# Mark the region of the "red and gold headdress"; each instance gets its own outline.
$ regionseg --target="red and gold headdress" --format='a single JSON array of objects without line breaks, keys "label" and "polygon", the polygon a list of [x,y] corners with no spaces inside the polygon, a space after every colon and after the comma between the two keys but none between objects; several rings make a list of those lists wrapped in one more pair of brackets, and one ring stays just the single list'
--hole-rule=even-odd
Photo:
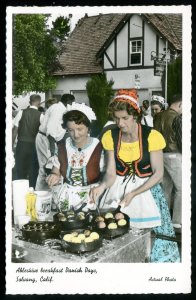
[{"label": "red and gold headdress", "polygon": [[140,113],[139,101],[136,89],[121,89],[121,91],[120,89],[115,97],[114,97],[113,101],[118,102],[123,102],[128,103],[136,110]]}]

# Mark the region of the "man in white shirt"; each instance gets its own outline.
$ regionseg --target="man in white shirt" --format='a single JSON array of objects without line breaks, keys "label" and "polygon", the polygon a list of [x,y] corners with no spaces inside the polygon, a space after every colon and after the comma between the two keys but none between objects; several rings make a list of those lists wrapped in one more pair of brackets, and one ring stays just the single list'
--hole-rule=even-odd
[{"label": "man in white shirt", "polygon": [[143,100],[142,106],[141,109],[143,113],[143,118],[142,116],[141,124],[144,125],[151,127],[153,127],[153,119],[151,115],[151,110],[149,102],[149,100]]},{"label": "man in white shirt", "polygon": [[60,102],[54,104],[49,107],[46,112],[43,120],[39,128],[39,131],[36,138],[36,148],[38,157],[39,165],[39,172],[36,185],[36,190],[48,190],[48,185],[46,182],[46,178],[47,176],[45,168],[48,161],[54,154],[55,150],[55,141],[60,141],[64,136],[66,131],[62,127],[63,120],[63,116],[67,111],[66,107],[70,104],[75,100],[74,96],[70,94],[64,94],[61,98]]},{"label": "man in white shirt", "polygon": [[41,101],[41,96],[34,94],[30,96],[30,106],[23,110],[19,111],[15,118],[13,122],[12,137],[12,145],[13,149],[16,137],[18,134],[18,139],[16,147],[15,155],[16,169],[15,167],[16,173],[16,179],[29,179],[29,183],[31,187],[35,187],[36,179],[36,163],[35,165],[36,157],[35,140],[42,118],[42,114],[38,111]]}]

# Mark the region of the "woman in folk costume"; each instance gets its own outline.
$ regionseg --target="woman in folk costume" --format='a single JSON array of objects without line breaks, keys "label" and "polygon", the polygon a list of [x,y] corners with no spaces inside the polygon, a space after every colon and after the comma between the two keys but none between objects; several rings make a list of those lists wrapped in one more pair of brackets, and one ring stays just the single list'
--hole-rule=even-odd
[{"label": "woman in folk costume", "polygon": [[[129,90],[120,90],[112,101],[109,106],[109,112],[117,124],[117,128],[105,132],[102,138],[102,143],[103,147],[106,151],[107,163],[105,176],[99,186],[92,189],[90,195],[92,203],[99,199],[100,208],[106,208],[117,207],[120,203],[122,212],[126,213],[130,218],[130,226],[137,228],[153,228],[156,234],[165,235],[169,237],[175,237],[175,236],[166,199],[159,184],[161,182],[163,174],[163,157],[162,150],[165,146],[165,141],[162,135],[158,132],[147,126],[140,124],[142,115],[139,107],[138,98],[136,90],[133,89]],[[156,238],[153,247],[151,255],[151,262],[180,262],[178,247],[176,242]]]},{"label": "woman in folk costume", "polygon": [[[69,137],[58,142],[58,160],[57,156],[54,162],[54,166],[50,175],[48,178],[48,185],[51,187],[59,183],[61,176],[63,177],[63,183],[58,192],[59,209],[63,210],[70,207],[79,208],[84,202],[87,203],[89,199],[89,192],[92,186],[98,185],[102,166],[103,157],[102,146],[99,140],[90,136],[90,129],[91,121],[97,119],[91,108],[84,104],[72,103],[63,117],[63,127],[67,129]],[[92,204],[88,203],[86,207],[92,207]]]}]

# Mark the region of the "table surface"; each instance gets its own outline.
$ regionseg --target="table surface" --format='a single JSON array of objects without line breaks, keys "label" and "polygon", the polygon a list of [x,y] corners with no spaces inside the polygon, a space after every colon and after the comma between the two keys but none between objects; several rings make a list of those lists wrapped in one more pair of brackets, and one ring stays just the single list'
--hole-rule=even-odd
[{"label": "table surface", "polygon": [[12,235],[12,249],[22,251],[26,253],[24,257],[20,259],[12,259],[13,262],[52,262],[78,262],[82,263],[91,262],[133,262],[129,260],[133,260],[135,262],[143,262],[145,258],[143,256],[147,257],[150,253],[151,241],[150,234],[151,230],[149,229],[142,230],[139,235],[134,235],[132,230],[122,236],[118,237],[114,239],[110,240],[103,239],[102,247],[95,251],[83,253],[84,254],[75,254],[67,252],[62,250],[54,249],[47,245],[41,245],[29,242],[19,239],[20,233],[16,228],[13,228]]}]

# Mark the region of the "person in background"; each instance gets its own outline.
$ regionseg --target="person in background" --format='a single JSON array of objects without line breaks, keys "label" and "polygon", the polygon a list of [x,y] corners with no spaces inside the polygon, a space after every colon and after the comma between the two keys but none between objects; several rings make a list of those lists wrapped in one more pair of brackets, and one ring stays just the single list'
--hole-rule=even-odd
[{"label": "person in background", "polygon": [[49,99],[45,101],[45,108],[47,109],[52,105],[59,102],[58,101],[56,98],[49,98]]},{"label": "person in background", "polygon": [[172,126],[172,128],[175,133],[176,141],[179,152],[182,153],[182,114],[178,115],[177,115],[174,120]]},{"label": "person in background", "polygon": [[[120,90],[109,106],[109,111],[117,124],[117,128],[107,131],[102,138],[102,145],[106,152],[107,158],[106,172],[99,186],[92,188],[90,195],[92,202],[99,201],[99,207],[110,209],[119,205],[121,206],[121,211],[125,213],[129,216],[131,226],[137,228],[152,228],[156,234],[163,235],[170,237],[175,237],[175,233],[173,228],[167,203],[159,183],[161,182],[163,174],[163,157],[162,150],[165,146],[165,141],[162,135],[157,131],[147,126],[140,124],[142,114],[139,106],[137,92],[134,88],[130,90]],[[176,242],[156,238],[152,249],[151,258],[151,262],[180,262],[178,247]]]},{"label": "person in background", "polygon": [[149,100],[145,99],[147,100],[143,100],[141,108],[142,112],[146,115],[151,115],[151,110]]},{"label": "person in background", "polygon": [[65,133],[65,129],[62,128],[63,119],[63,115],[67,110],[67,105],[70,105],[75,99],[73,95],[69,94],[65,94],[61,96],[61,101],[57,103],[57,100],[54,98],[47,100],[46,103],[47,109],[42,122],[39,129],[36,139],[36,147],[39,165],[39,171],[35,190],[48,190],[49,188],[46,182],[46,178],[48,175],[46,171],[50,172],[52,165],[52,158],[55,152],[55,142],[60,140],[64,137]]},{"label": "person in background", "polygon": [[181,95],[174,95],[170,100],[168,109],[162,112],[157,115],[154,124],[154,128],[160,132],[164,137],[166,141],[166,146],[164,150],[164,177],[162,183],[165,195],[169,202],[169,206],[172,199],[172,192],[173,194],[173,215],[172,219],[174,227],[180,229],[182,224],[181,219],[181,213],[182,191],[182,158],[180,149],[178,147],[178,143],[176,137],[176,133],[173,128],[173,123],[176,117],[180,116],[182,112],[182,99]]},{"label": "person in background", "polygon": [[58,157],[54,162],[54,166],[49,176],[47,181],[50,187],[52,187],[59,183],[62,176],[64,184],[60,186],[58,200],[58,205],[61,210],[72,207],[77,208],[84,203],[88,203],[89,197],[89,192],[92,186],[97,185],[100,179],[102,165],[101,167],[102,147],[99,139],[90,136],[90,126],[92,121],[97,119],[91,108],[84,104],[73,103],[63,117],[63,127],[67,129],[69,137],[58,142]]},{"label": "person in background", "polygon": [[15,163],[16,179],[29,179],[29,184],[31,187],[35,187],[36,181],[36,176],[37,172],[35,171],[36,166],[35,162],[36,158],[35,139],[43,116],[38,109],[41,101],[41,97],[36,94],[30,95],[30,106],[26,109],[19,111],[15,118],[13,122],[12,137],[12,145],[13,149],[16,137],[18,134],[18,139],[15,152]]},{"label": "person in background", "polygon": [[163,97],[155,95],[154,94],[151,98],[151,114],[154,120],[155,118],[155,116],[160,112],[165,109],[165,99]]},{"label": "person in background", "polygon": [[45,112],[45,111],[44,107],[40,106],[38,109],[38,111],[44,114]]},{"label": "person in background", "polygon": [[149,100],[143,100],[143,102],[141,108],[142,113],[143,111],[143,116],[141,120],[141,124],[144,125],[151,127],[153,127],[153,119],[151,115],[151,109],[149,104]]}]

